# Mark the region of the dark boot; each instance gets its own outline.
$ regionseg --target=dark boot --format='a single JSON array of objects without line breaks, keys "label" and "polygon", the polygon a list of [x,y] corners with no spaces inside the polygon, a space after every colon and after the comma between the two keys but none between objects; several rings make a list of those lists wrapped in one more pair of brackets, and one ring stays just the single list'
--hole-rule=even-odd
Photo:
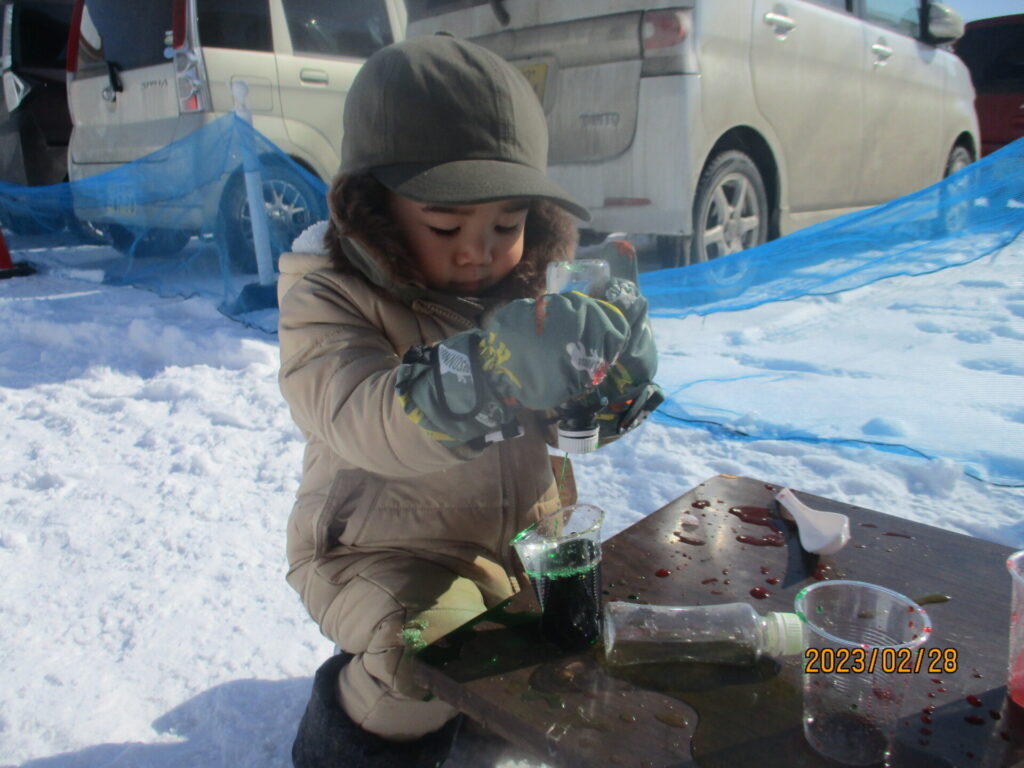
[{"label": "dark boot", "polygon": [[427,768],[437,768],[443,764],[450,751],[459,727],[462,717],[456,717],[439,730],[413,741],[403,742],[390,741],[362,729],[351,720],[338,703],[336,694],[338,675],[344,665],[352,659],[352,654],[341,653],[327,660],[316,672],[311,698],[300,722],[292,750],[292,760],[295,768]]}]

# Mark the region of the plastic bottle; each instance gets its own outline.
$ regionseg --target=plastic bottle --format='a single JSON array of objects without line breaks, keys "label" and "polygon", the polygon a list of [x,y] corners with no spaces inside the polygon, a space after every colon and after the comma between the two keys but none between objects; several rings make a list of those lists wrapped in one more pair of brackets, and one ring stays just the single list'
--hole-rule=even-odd
[{"label": "plastic bottle", "polygon": [[762,655],[777,657],[803,653],[802,622],[795,613],[771,612],[761,617],[747,602],[704,606],[655,606],[611,601],[606,605],[603,626],[605,660],[612,665],[685,661],[737,665],[754,665]]}]

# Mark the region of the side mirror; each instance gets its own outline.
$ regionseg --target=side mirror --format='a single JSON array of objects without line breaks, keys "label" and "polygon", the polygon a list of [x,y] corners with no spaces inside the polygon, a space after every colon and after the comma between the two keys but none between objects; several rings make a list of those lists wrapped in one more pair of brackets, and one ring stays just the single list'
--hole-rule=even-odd
[{"label": "side mirror", "polygon": [[12,71],[3,71],[2,80],[4,100],[9,112],[15,111],[21,104],[25,97],[31,89],[30,85]]},{"label": "side mirror", "polygon": [[948,43],[958,39],[964,35],[965,27],[963,19],[959,13],[944,3],[929,0],[928,5],[926,40],[936,44]]}]

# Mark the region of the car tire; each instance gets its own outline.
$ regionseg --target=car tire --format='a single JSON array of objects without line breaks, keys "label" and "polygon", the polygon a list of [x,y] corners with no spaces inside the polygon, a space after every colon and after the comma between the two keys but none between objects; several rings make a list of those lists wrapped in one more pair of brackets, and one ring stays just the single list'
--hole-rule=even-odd
[{"label": "car tire", "polygon": [[85,244],[111,245],[112,241],[111,234],[107,225],[91,221],[78,219],[77,217],[72,217],[68,226],[68,230]]},{"label": "car tire", "polygon": [[692,263],[710,261],[721,256],[759,245],[767,241],[769,213],[765,187],[761,174],[752,159],[742,151],[728,150],[717,155],[707,163],[698,184],[693,211],[693,233],[690,258]]},{"label": "car tire", "polygon": [[117,224],[104,225],[111,243],[115,249],[124,254],[140,257],[173,256],[180,252],[188,242],[191,236],[188,232],[176,229],[157,228],[137,229]]},{"label": "car tire", "polygon": [[951,151],[948,157],[944,173],[945,178],[971,164],[974,160],[973,154],[968,148],[958,144]]},{"label": "car tire", "polygon": [[[272,159],[264,160],[262,173],[264,200],[266,205],[272,251],[278,254],[289,249],[293,240],[314,222],[316,213],[320,211],[319,196],[313,190],[294,170],[284,163]],[[218,232],[226,246],[232,268],[245,273],[255,273],[257,269],[249,208],[244,175],[238,172],[226,185],[221,201],[219,222],[222,230]]]},{"label": "car tire", "polygon": [[[939,236],[953,236],[963,234],[969,223],[972,203],[964,197],[970,192],[971,179],[965,175],[944,181],[940,187],[939,202]],[[973,162],[973,155],[968,148],[958,144],[953,147],[949,154],[944,172],[945,179],[961,170]]]}]

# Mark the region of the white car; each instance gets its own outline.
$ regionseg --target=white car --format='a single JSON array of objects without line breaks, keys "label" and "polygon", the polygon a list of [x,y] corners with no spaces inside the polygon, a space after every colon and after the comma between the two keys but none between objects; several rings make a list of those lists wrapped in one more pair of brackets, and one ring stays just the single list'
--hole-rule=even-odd
[{"label": "white car", "polygon": [[938,181],[979,156],[979,136],[973,89],[966,67],[946,46],[963,33],[963,22],[955,10],[931,0],[597,0],[408,0],[408,37],[445,31],[484,44],[517,65],[534,85],[549,118],[551,176],[591,210],[597,233],[618,231],[668,236],[676,263],[705,260],[750,247],[836,215],[888,201]]},{"label": "white car", "polygon": [[[244,80],[255,128],[298,164],[321,180],[328,181],[339,168],[344,99],[361,63],[376,50],[404,36],[405,6],[397,0],[126,0],[79,0],[70,32],[67,83],[72,125],[67,170],[73,182],[122,166],[164,147],[235,109],[231,84]],[[139,209],[131,203],[133,190],[111,190],[105,206],[97,203],[93,194],[74,198],[79,219],[105,224],[116,246],[141,254],[182,248],[189,237],[222,225],[233,261],[252,257],[251,232],[243,179],[239,173],[211,192],[208,204],[188,210]],[[264,189],[271,226],[280,229],[280,239],[288,243],[309,224],[314,194],[309,185],[284,164],[265,157]]]}]

